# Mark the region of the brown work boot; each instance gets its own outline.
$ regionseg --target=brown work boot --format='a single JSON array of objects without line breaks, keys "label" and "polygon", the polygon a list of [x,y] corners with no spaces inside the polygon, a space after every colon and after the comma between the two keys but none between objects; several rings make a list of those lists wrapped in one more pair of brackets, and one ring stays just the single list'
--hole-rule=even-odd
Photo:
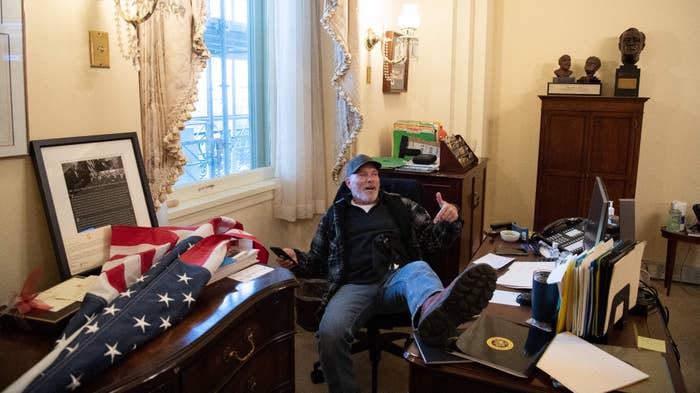
[{"label": "brown work boot", "polygon": [[496,273],[492,267],[486,264],[472,264],[466,269],[445,289],[430,296],[422,305],[418,326],[418,332],[424,342],[431,346],[440,347],[446,346],[449,338],[456,335],[458,326],[481,312],[488,304],[496,287]]}]

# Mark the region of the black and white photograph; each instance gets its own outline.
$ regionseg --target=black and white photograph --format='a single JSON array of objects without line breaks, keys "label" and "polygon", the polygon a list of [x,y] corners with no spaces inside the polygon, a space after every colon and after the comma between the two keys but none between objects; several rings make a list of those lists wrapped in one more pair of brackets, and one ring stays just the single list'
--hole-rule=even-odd
[{"label": "black and white photograph", "polygon": [[98,268],[107,259],[112,225],[122,225],[152,227],[158,225],[138,143],[137,133],[126,133],[30,141],[30,148],[59,267],[59,271],[63,279]]},{"label": "black and white photograph", "polygon": [[[66,185],[75,222],[78,232],[108,225],[136,225],[136,221],[121,156],[105,158],[67,162],[62,164]],[[105,206],[103,202],[109,200],[109,205]]]}]

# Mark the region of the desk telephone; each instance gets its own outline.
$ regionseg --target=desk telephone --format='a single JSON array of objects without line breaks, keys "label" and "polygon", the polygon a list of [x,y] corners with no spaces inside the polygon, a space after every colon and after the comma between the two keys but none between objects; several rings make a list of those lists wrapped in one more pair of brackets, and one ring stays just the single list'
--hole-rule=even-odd
[{"label": "desk telephone", "polygon": [[575,254],[583,252],[584,225],[585,219],[577,217],[559,219],[547,225],[540,233],[533,236],[536,239],[542,240],[551,246],[554,241],[558,244],[558,248],[562,251],[568,251]]}]

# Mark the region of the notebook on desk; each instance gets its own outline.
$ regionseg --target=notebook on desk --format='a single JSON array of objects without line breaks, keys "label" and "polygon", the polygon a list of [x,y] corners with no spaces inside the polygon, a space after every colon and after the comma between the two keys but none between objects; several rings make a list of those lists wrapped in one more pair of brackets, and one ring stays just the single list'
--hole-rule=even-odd
[{"label": "notebook on desk", "polygon": [[472,362],[469,359],[452,354],[449,350],[433,347],[426,344],[421,340],[420,335],[414,332],[413,337],[415,345],[417,348],[419,353],[425,364],[429,365],[442,364],[465,363]]},{"label": "notebook on desk", "polygon": [[552,338],[552,334],[534,327],[529,327],[495,317],[491,317],[483,313],[476,321],[469,325],[465,331],[459,337],[456,344],[461,353],[453,353],[458,355],[521,378],[528,378],[533,370],[537,361]]}]

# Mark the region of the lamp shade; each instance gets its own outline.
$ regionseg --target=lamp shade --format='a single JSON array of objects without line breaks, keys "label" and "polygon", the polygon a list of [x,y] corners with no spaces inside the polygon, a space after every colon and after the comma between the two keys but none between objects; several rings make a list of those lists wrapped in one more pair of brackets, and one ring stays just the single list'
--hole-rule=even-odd
[{"label": "lamp shade", "polygon": [[401,14],[399,15],[398,22],[400,28],[412,28],[417,29],[420,24],[420,17],[418,11],[418,4],[403,4]]}]

